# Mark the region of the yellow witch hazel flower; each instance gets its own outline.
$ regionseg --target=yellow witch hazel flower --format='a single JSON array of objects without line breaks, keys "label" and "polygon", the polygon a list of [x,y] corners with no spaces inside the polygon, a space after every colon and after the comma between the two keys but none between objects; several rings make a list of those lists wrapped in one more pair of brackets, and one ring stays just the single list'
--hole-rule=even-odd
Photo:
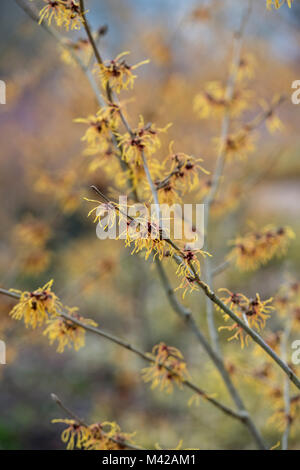
[{"label": "yellow witch hazel flower", "polygon": [[[58,318],[48,320],[48,325],[43,334],[48,337],[51,345],[56,341],[58,342],[57,353],[63,353],[66,347],[71,348],[73,344],[73,346],[76,351],[85,345],[85,329],[82,327],[77,325],[70,320],[66,319],[62,317],[56,317]],[[78,309],[76,307],[72,308],[65,307],[69,315],[79,320],[86,325],[97,327],[97,323],[92,320],[82,317],[77,313]]]},{"label": "yellow witch hazel flower", "polygon": [[[151,233],[149,233],[149,236],[145,237],[139,237],[131,239],[130,237],[126,240],[125,245],[129,248],[133,243],[134,247],[131,254],[137,254],[143,252],[146,261],[152,253],[154,260],[157,256],[160,261],[164,258],[165,252],[166,242],[158,236],[156,238],[152,238]],[[149,226],[149,232],[153,230],[153,222]],[[158,230],[155,226],[154,230]]]},{"label": "yellow witch hazel flower", "polygon": [[25,273],[32,275],[36,275],[41,273],[45,271],[48,267],[50,262],[51,256],[50,252],[42,248],[34,248],[32,249],[23,250],[23,251],[20,255],[19,261],[20,263],[20,269]]},{"label": "yellow witch hazel flower", "polygon": [[14,227],[13,236],[15,238],[17,245],[17,257],[20,265],[20,269],[25,273],[37,275],[45,270],[49,264],[51,256],[50,252],[46,250],[45,246],[50,236],[51,232],[48,226],[42,221],[37,219],[30,215]]},{"label": "yellow witch hazel flower", "polygon": [[106,61],[100,66],[100,75],[103,87],[105,90],[108,85],[118,93],[122,90],[128,90],[128,88],[133,88],[134,82],[137,76],[133,74],[134,70],[143,65],[149,63],[149,60],[145,60],[138,63],[132,66],[128,65],[124,57],[131,52],[126,51],[119,54],[115,59]]},{"label": "yellow witch hazel flower", "polygon": [[196,95],[194,101],[194,110],[200,119],[205,119],[209,118],[213,115],[219,117],[223,115],[226,105],[226,101],[224,97],[225,93],[224,88],[221,83],[217,81],[213,81],[206,84],[204,91]]},{"label": "yellow witch hazel flower", "polygon": [[[119,225],[119,234],[117,238],[124,240],[126,247],[133,247],[131,254],[137,254],[143,251],[146,261],[152,253],[154,260],[157,255],[161,261],[165,254],[166,241],[162,237],[158,222],[148,217],[148,207],[144,206],[146,215],[138,215],[134,218],[128,216],[121,205],[114,202],[107,202],[103,203],[96,200],[85,199],[89,202],[97,203],[97,206],[90,210],[88,216],[95,214],[94,222],[98,222],[104,230],[113,227],[117,224]],[[130,206],[126,208],[130,212]]]},{"label": "yellow witch hazel flower", "polygon": [[183,289],[182,297],[184,298],[189,289],[190,293],[194,290],[198,290],[199,288],[192,270],[191,269],[191,263],[197,275],[201,275],[201,270],[200,261],[197,255],[199,254],[204,257],[211,256],[209,253],[200,249],[194,250],[189,249],[187,245],[182,252],[182,257],[181,262],[178,266],[176,273],[182,280],[179,286],[175,290]]},{"label": "yellow witch hazel flower", "polygon": [[97,205],[89,211],[88,216],[95,215],[93,222],[95,223],[98,222],[102,227],[104,217],[105,215],[105,222],[104,229],[113,227],[117,221],[117,217],[122,220],[126,220],[127,222],[127,217],[123,210],[122,206],[116,203],[112,202],[102,202],[98,200],[89,199],[85,198],[87,202],[97,203]]},{"label": "yellow witch hazel flower", "polygon": [[72,450],[76,447],[80,449],[83,448],[84,443],[89,439],[91,434],[90,429],[86,426],[79,424],[76,420],[72,419],[53,419],[51,423],[61,423],[66,424],[69,426],[62,432],[61,437],[62,441],[67,444],[67,450]]},{"label": "yellow witch hazel flower", "polygon": [[155,357],[155,362],[150,366],[142,370],[142,374],[144,382],[152,382],[151,388],[154,389],[159,387],[160,391],[165,391],[168,393],[172,393],[174,384],[176,384],[180,387],[182,386],[182,382],[189,376],[187,371],[186,364],[181,353],[177,348],[168,346],[164,343],[161,343],[153,347],[152,353]]},{"label": "yellow witch hazel flower", "polygon": [[119,145],[123,151],[122,158],[128,162],[132,162],[138,165],[142,165],[142,154],[144,153],[147,158],[152,155],[160,148],[161,144],[159,134],[167,132],[167,131],[172,124],[168,124],[163,128],[157,128],[155,124],[149,123],[145,125],[143,116],[140,116],[138,126],[131,134],[128,132],[119,136]]},{"label": "yellow witch hazel flower", "polygon": [[292,430],[291,435],[294,435],[296,425],[299,428],[300,401],[300,394],[296,394],[290,398],[290,410],[288,414],[286,413],[283,400],[281,400],[281,407],[276,409],[273,414],[268,421],[268,425],[276,427],[280,432],[284,432],[288,424]]},{"label": "yellow witch hazel flower", "polygon": [[20,223],[15,226],[14,231],[14,235],[19,243],[30,246],[43,247],[50,237],[51,233],[50,229],[44,222],[29,215]]},{"label": "yellow witch hazel flower", "polygon": [[57,296],[51,290],[53,280],[51,280],[42,287],[32,292],[22,291],[11,289],[11,291],[21,295],[19,302],[14,306],[10,313],[11,317],[17,320],[24,320],[26,327],[30,326],[33,328],[40,326],[48,320],[50,315],[55,316],[59,314],[58,311],[62,306]]},{"label": "yellow witch hazel flower", "polygon": [[[221,300],[237,315],[244,321],[246,319],[250,327],[259,331],[265,327],[267,319],[270,317],[270,312],[275,308],[269,305],[272,301],[272,298],[262,301],[258,292],[254,299],[249,299],[244,295],[240,293],[234,293],[225,288],[222,288],[218,290],[227,294],[225,297],[221,297]],[[232,324],[234,325],[220,327],[219,330],[228,330],[234,334],[227,340],[240,339],[242,348],[248,344],[249,337],[237,323]],[[230,317],[226,313],[223,320],[228,321]]]},{"label": "yellow witch hazel flower", "polygon": [[209,253],[204,251],[200,249],[196,250],[192,250],[187,247],[185,247],[183,251],[182,258],[182,260],[177,269],[176,273],[177,273],[179,277],[191,275],[191,266],[190,268],[191,263],[192,263],[194,267],[197,274],[200,275],[201,271],[200,262],[196,254],[200,254],[204,257],[208,256],[212,256]]},{"label": "yellow witch hazel flower", "polygon": [[40,18],[39,23],[42,23],[45,19],[50,27],[53,19],[58,27],[64,26],[68,32],[69,29],[76,30],[80,29],[82,22],[79,3],[75,0],[44,0],[45,6],[40,10],[39,14]]},{"label": "yellow witch hazel flower", "polygon": [[[133,247],[131,254],[137,254],[142,253],[146,261],[152,255],[154,260],[158,256],[159,260],[162,260],[166,252],[166,241],[162,235],[162,230],[157,220],[148,216],[146,204],[144,207],[146,210],[144,215],[143,212],[138,216],[131,220],[127,220],[126,231],[126,237],[121,233],[119,237],[125,239],[125,247]],[[169,256],[173,256],[173,249],[168,250]],[[166,230],[164,230],[164,236],[167,236]]]},{"label": "yellow witch hazel flower", "polygon": [[287,4],[290,9],[294,0],[266,0],[266,3],[267,9],[272,10],[272,8],[278,9],[285,4]]}]

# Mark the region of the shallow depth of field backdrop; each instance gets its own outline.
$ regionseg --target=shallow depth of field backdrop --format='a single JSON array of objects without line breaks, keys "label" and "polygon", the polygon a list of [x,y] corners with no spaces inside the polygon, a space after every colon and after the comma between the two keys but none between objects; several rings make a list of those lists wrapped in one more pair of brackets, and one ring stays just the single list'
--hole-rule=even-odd
[{"label": "shallow depth of field backdrop", "polygon": [[[115,240],[100,241],[96,236],[96,226],[87,213],[95,206],[83,198],[98,199],[89,186],[95,185],[111,199],[127,192],[126,177],[115,156],[99,144],[99,151],[86,152],[87,143],[81,140],[88,126],[73,120],[96,114],[99,108],[88,79],[66,50],[38,24],[30,19],[14,1],[5,0],[1,2],[0,31],[0,79],[7,83],[7,105],[0,105],[0,223],[0,287],[31,292],[54,279],[53,290],[65,306],[78,307],[81,316],[92,319],[103,329],[130,342],[147,353],[161,341],[182,351],[191,380],[212,397],[231,408],[236,409],[218,372],[192,331],[172,309],[161,282],[155,263]],[[206,248],[211,254],[210,265],[213,270],[227,260],[236,238],[266,230],[281,236],[281,228],[286,234],[286,249],[267,255],[247,269],[232,256],[212,281],[215,292],[224,299],[231,295],[217,289],[225,287],[250,299],[259,293],[262,300],[274,299],[262,336],[290,365],[299,377],[300,367],[292,364],[292,340],[300,339],[299,286],[300,247],[299,228],[300,170],[299,149],[300,106],[291,103],[292,82],[300,78],[300,5],[298,1],[269,12],[265,0],[255,0],[243,36],[236,88],[235,107],[230,117],[232,135],[262,113],[266,113],[260,124],[240,142],[229,139],[224,171],[211,208],[210,228]],[[203,398],[197,399],[187,387],[174,386],[173,393],[151,388],[151,383],[145,383],[141,370],[148,365],[128,350],[87,332],[84,346],[77,351],[67,346],[62,354],[43,332],[46,326],[34,329],[8,316],[17,300],[0,296],[0,338],[7,344],[7,365],[0,365],[0,449],[65,449],[60,437],[64,425],[50,423],[55,418],[68,418],[49,396],[54,392],[72,410],[89,423],[115,421],[125,433],[137,432],[132,441],[146,448],[175,448],[182,439],[182,448],[215,449],[254,449],[256,444],[247,426],[225,414]],[[207,96],[220,100],[232,67],[234,32],[238,30],[247,6],[247,1],[187,0],[86,0],[87,17],[94,31],[101,34],[96,40],[104,60],[112,59],[122,52],[131,51],[125,60],[132,65],[147,59],[151,61],[132,71],[137,77],[133,88],[120,93],[121,104],[132,127],[137,128],[140,115],[161,129],[172,122],[167,132],[160,134],[161,146],[149,158],[154,181],[160,181],[171,169],[166,157],[177,152],[203,159],[200,165],[211,174],[199,171],[193,191],[184,195],[186,202],[201,203],[210,190],[220,143],[223,108]],[[236,332],[218,328],[234,324],[213,307],[213,315],[225,366],[268,449],[276,445],[290,423],[288,445],[290,449],[300,449],[299,390],[290,383],[290,417],[285,412],[284,388],[286,384],[284,372],[251,340],[242,349],[240,336],[228,341]],[[179,302],[192,310],[197,325],[210,342],[206,312],[210,307],[201,288],[182,297],[183,288],[174,292]],[[84,29],[68,33],[62,27],[60,33],[69,39],[67,43],[85,62],[91,53]],[[176,263],[168,259],[162,261],[172,286],[176,289],[183,281],[176,274]],[[140,197],[150,200],[151,194],[142,174],[138,189]],[[293,289],[298,297],[288,310],[283,304]],[[89,65],[99,89],[103,91],[93,58]],[[158,194],[167,200],[174,187],[163,188]],[[167,163],[163,169],[151,164],[151,158]],[[292,328],[284,348],[280,346],[288,328]],[[200,253],[201,275],[205,276],[204,259]],[[26,2],[40,10],[44,2]]]}]

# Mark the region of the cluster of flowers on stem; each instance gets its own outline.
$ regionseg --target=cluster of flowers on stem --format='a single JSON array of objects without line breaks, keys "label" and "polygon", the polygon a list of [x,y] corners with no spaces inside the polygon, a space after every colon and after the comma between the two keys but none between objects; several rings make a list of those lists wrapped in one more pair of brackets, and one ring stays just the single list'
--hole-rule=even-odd
[{"label": "cluster of flowers on stem", "polygon": [[90,425],[86,425],[73,419],[54,419],[52,423],[62,423],[67,425],[66,429],[63,430],[61,437],[63,442],[67,444],[67,450],[79,449],[86,450],[120,450],[128,448],[128,445],[133,444],[133,437],[135,433],[123,433],[118,425],[114,422],[107,422],[97,423]]},{"label": "cluster of flowers on stem", "polygon": [[164,343],[161,343],[153,347],[152,354],[155,359],[152,365],[142,370],[143,378],[145,382],[151,382],[151,389],[159,388],[161,392],[165,390],[168,394],[172,392],[175,384],[181,387],[183,382],[188,376],[187,367],[182,354],[177,348],[168,346]]},{"label": "cluster of flowers on stem", "polygon": [[[23,320],[26,326],[34,329],[46,325],[46,329],[42,333],[49,338],[50,344],[58,341],[57,352],[62,353],[66,347],[72,347],[76,350],[80,349],[85,343],[85,329],[72,322],[72,318],[80,321],[87,325],[98,326],[93,320],[83,318],[79,315],[76,307],[71,308],[63,305],[52,289],[53,279],[42,287],[30,292],[11,289],[12,292],[20,295],[20,299],[10,312],[11,317],[16,320]],[[66,312],[70,319],[64,317],[62,312]]]},{"label": "cluster of flowers on stem", "polygon": [[[264,328],[266,324],[266,320],[270,317],[270,312],[275,308],[269,304],[272,302],[272,298],[262,301],[259,294],[255,294],[255,298],[251,299],[240,293],[234,293],[225,288],[221,288],[220,291],[228,294],[220,299],[236,314],[244,321],[246,321],[252,329],[259,331]],[[235,323],[233,325],[220,327],[219,330],[228,330],[235,333],[229,338],[229,341],[233,339],[239,339],[241,343],[242,348],[244,347],[245,343],[248,344],[249,337],[241,326]],[[229,315],[225,314],[224,317],[225,321],[229,321]]]}]

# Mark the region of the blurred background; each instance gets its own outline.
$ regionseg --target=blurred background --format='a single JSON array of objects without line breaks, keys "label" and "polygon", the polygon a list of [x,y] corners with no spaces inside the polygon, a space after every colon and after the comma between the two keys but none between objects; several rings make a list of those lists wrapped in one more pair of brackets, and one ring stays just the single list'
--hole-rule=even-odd
[{"label": "blurred background", "polygon": [[[131,254],[119,241],[98,241],[92,220],[86,217],[90,207],[82,198],[93,197],[88,186],[96,183],[106,194],[112,190],[112,181],[93,159],[83,154],[84,146],[81,140],[84,129],[72,120],[97,112],[97,104],[84,73],[64,53],[52,37],[28,17],[13,0],[2,0],[0,20],[0,79],[7,83],[7,104],[0,106],[0,223],[0,287],[33,290],[53,278],[55,292],[68,306],[78,306],[82,315],[96,320],[102,328],[131,341],[146,351],[161,341],[179,348],[183,353],[194,381],[230,405],[230,399],[206,355],[171,310],[153,264]],[[254,444],[244,428],[203,401],[196,407],[187,408],[188,392],[178,389],[170,396],[150,389],[141,379],[142,361],[110,344],[88,334],[85,349],[58,354],[43,336],[10,319],[7,314],[15,302],[0,297],[0,338],[7,342],[7,365],[0,367],[0,449],[59,449],[64,447],[60,439],[60,427],[51,423],[51,418],[64,417],[49,397],[53,391],[79,415],[89,421],[116,420],[125,432],[137,431],[136,441],[149,448],[158,443],[165,448],[175,447],[182,438],[184,447],[207,449],[252,449]],[[180,2],[176,0],[88,0],[89,20],[95,30],[104,25],[108,26],[107,34],[99,39],[103,58],[111,58],[123,51],[131,51],[130,64],[149,58],[150,64],[139,69],[134,90],[121,97],[128,102],[127,112],[134,126],[140,114],[160,126],[173,122],[160,152],[162,158],[167,154],[169,141],[173,139],[178,150],[203,158],[205,169],[214,169],[216,151],[211,139],[220,135],[220,121],[199,121],[193,110],[193,99],[210,80],[227,81],[233,34],[239,25],[244,6],[239,0],[187,0]],[[256,59],[254,76],[247,85],[255,94],[252,105],[242,118],[245,123],[255,116],[264,102],[270,103],[276,94],[287,94],[287,99],[278,112],[284,126],[283,132],[270,136],[263,124],[257,138],[256,151],[245,161],[232,163],[227,169],[228,186],[214,215],[214,228],[211,238],[214,265],[218,265],[228,253],[228,241],[246,231],[249,219],[259,226],[270,224],[289,225],[299,234],[300,167],[299,152],[300,107],[291,103],[291,83],[300,78],[300,5],[296,0],[292,9],[282,8],[276,12],[266,11],[264,0],[254,0],[254,8],[245,35],[243,50]],[[296,277],[300,266],[299,236],[295,238],[285,257],[271,262],[255,273],[241,273],[233,266],[217,277],[216,288],[225,286],[250,296],[259,291],[263,299],[273,296],[287,276]],[[228,362],[236,367],[235,380],[248,407],[271,448],[281,437],[280,431],[268,424],[272,408],[261,387],[248,383],[247,375],[260,359],[252,353],[252,346],[242,352],[237,342],[227,342],[228,332],[221,332],[222,347]],[[193,308],[200,326],[206,332],[205,302],[202,296],[194,294],[185,298],[185,304]],[[295,432],[291,441],[291,448],[300,448],[300,435]],[[269,329],[276,332],[280,322],[276,317],[269,322]],[[84,37],[84,31],[67,35],[73,42]],[[173,286],[179,282],[170,269]],[[222,316],[217,315],[218,326],[223,324]],[[254,181],[249,191],[247,181]]]}]

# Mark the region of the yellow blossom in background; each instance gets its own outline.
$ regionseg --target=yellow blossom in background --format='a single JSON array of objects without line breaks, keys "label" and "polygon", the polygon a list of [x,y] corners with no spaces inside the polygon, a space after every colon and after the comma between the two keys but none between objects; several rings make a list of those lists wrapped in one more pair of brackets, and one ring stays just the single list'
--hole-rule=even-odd
[{"label": "yellow blossom in background", "polygon": [[78,118],[73,121],[79,123],[87,124],[88,128],[85,134],[82,138],[82,141],[87,143],[87,148],[86,153],[88,154],[97,152],[98,153],[105,152],[109,145],[111,138],[111,132],[117,128],[120,120],[119,107],[116,105],[108,105],[108,106],[100,109],[96,115],[91,115],[86,118]]},{"label": "yellow blossom in background", "polygon": [[78,207],[80,203],[80,197],[78,193],[78,189],[76,186],[78,183],[78,175],[75,169],[69,169],[68,172],[64,171],[59,174],[55,175],[48,174],[47,172],[39,172],[34,181],[34,187],[37,192],[41,194],[49,195],[55,199],[59,204],[64,212],[68,214],[74,212]]},{"label": "yellow blossom in background", "polygon": [[118,55],[115,59],[109,61],[105,61],[100,67],[100,75],[102,83],[104,89],[106,89],[108,83],[110,87],[118,93],[129,88],[133,88],[134,82],[137,76],[133,74],[133,71],[142,65],[149,63],[149,60],[142,61],[137,64],[132,66],[128,65],[124,57],[130,53],[128,52],[123,52]]},{"label": "yellow blossom in background", "polygon": [[214,117],[218,118],[223,116],[225,110],[229,108],[230,114],[234,117],[238,117],[244,110],[248,109],[253,96],[253,92],[241,88],[235,91],[232,98],[228,99],[226,95],[226,89],[221,82],[217,81],[207,82],[204,88],[204,91],[196,95],[194,99],[194,111],[200,119],[206,119]]},{"label": "yellow blossom in background", "polygon": [[31,215],[27,215],[22,222],[16,225],[13,232],[13,236],[15,240],[17,260],[19,262],[20,270],[28,274],[37,275],[46,270],[50,264],[51,254],[46,248],[46,244],[51,235],[51,231],[47,225],[42,221],[37,219]]},{"label": "yellow blossom in background", "polygon": [[[105,139],[109,137],[110,132],[110,128],[108,120],[97,115],[95,116],[92,115],[87,118],[77,118],[74,122],[87,124],[88,128],[85,134],[82,138],[82,141],[87,142],[87,144],[94,147],[99,144],[103,145],[102,141],[105,142]],[[101,148],[98,149],[101,151]]]},{"label": "yellow blossom in background", "polygon": [[249,155],[255,151],[255,136],[249,132],[243,130],[233,134],[228,135],[228,136],[224,142],[218,138],[214,139],[217,152],[219,149],[226,154],[226,157],[229,162],[235,159],[245,160]]},{"label": "yellow blossom in background", "polygon": [[39,247],[43,247],[50,237],[51,231],[49,227],[43,222],[29,215],[20,223],[15,226],[14,231],[14,235],[16,238],[17,242],[21,243],[25,245],[31,245]]},{"label": "yellow blossom in background", "polygon": [[191,12],[190,17],[190,18],[192,21],[201,22],[206,21],[210,19],[211,19],[212,13],[211,8],[208,6],[199,6],[201,7],[197,7]]},{"label": "yellow blossom in background", "polygon": [[204,257],[208,256],[212,256],[210,254],[200,249],[194,250],[192,250],[187,247],[185,247],[182,253],[182,260],[180,264],[178,266],[176,273],[179,277],[193,275],[193,273],[191,270],[191,264],[192,264],[194,268],[197,275],[201,275],[201,268],[199,259],[197,255],[199,254]]},{"label": "yellow blossom in background", "polygon": [[251,232],[242,237],[239,237],[231,243],[234,246],[227,259],[234,259],[239,269],[244,270],[252,270],[256,269],[261,265],[266,264],[269,260],[275,256],[279,257],[285,254],[291,239],[295,237],[294,232],[288,227],[284,227],[276,228],[272,226],[267,226],[262,229]]},{"label": "yellow blossom in background", "polygon": [[51,289],[54,280],[51,280],[42,287],[32,292],[24,292],[12,289],[10,291],[20,294],[20,300],[13,308],[10,313],[11,317],[17,320],[24,320],[26,327],[31,326],[33,329],[47,322],[49,315],[56,316],[58,313],[58,309],[61,308],[61,304],[58,298]]}]

